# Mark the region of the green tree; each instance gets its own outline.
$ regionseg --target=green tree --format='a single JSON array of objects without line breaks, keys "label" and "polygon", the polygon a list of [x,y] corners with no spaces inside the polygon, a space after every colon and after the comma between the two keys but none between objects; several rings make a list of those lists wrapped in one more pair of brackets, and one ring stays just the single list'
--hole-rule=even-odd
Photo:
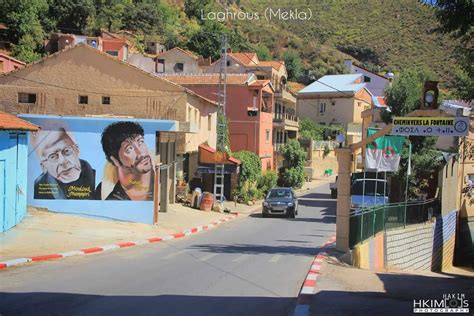
[{"label": "green tree", "polygon": [[288,79],[294,81],[298,81],[301,76],[303,72],[303,66],[301,58],[298,53],[297,51],[293,50],[289,50],[285,51],[282,56],[282,58],[285,62],[285,64],[288,74]]},{"label": "green tree", "polygon": [[440,24],[438,31],[444,33],[448,33],[460,41],[456,48],[457,54],[457,62],[461,69],[455,72],[454,89],[458,97],[466,100],[470,100],[474,99],[474,57],[472,41],[474,32],[474,21],[472,12],[474,12],[474,2],[469,0],[461,0],[457,1],[447,0],[437,0],[433,4],[436,11],[436,15]]},{"label": "green tree", "polygon": [[134,5],[128,7],[124,15],[123,20],[123,25],[125,29],[133,31],[141,34],[150,35],[158,34],[159,30],[162,30],[164,26],[164,21],[163,17],[160,13],[159,6],[160,2],[157,0],[155,1],[151,1],[135,2]]},{"label": "green tree", "polygon": [[201,20],[201,9],[204,13],[208,12],[207,10],[210,3],[210,0],[185,0],[184,5],[184,11],[187,17],[191,19],[191,18],[195,18],[199,20]]},{"label": "green tree", "polygon": [[272,58],[270,50],[265,46],[263,45],[257,45],[254,49],[257,55],[259,60],[264,61],[271,60]]},{"label": "green tree", "polygon": [[259,157],[255,153],[248,151],[240,151],[233,153],[233,156],[241,161],[240,173],[240,177],[239,182],[242,184],[248,182],[255,183],[259,178],[261,174],[261,161]]},{"label": "green tree", "polygon": [[[412,174],[408,179],[408,189],[409,199],[423,197],[430,192],[430,186],[435,178],[440,166],[439,157],[441,153],[434,148],[438,137],[409,136],[406,144],[403,148],[399,171],[395,175],[399,180],[402,185],[403,193],[405,189],[407,165],[408,161],[408,139],[412,146]],[[383,118],[387,123],[391,121],[392,116],[403,116],[419,108],[421,103],[422,83],[424,80],[429,79],[429,74],[410,71],[400,75],[386,91],[386,102],[392,112],[383,112]]]},{"label": "green tree", "polygon": [[7,36],[9,41],[15,44],[12,51],[13,56],[28,63],[36,60],[41,57],[41,52],[43,41],[46,35],[42,23],[44,21],[50,24],[50,22],[47,18],[48,4],[46,0],[8,0],[0,2],[0,12],[4,13],[0,17],[0,21],[8,25]]},{"label": "green tree", "polygon": [[283,167],[280,168],[279,173],[278,185],[287,187],[291,187],[298,188],[302,186],[304,182],[304,167],[306,159],[306,153],[305,151],[298,142],[294,140],[290,140],[287,144],[281,147],[280,152],[284,159],[283,163]]},{"label": "green tree", "polygon": [[210,57],[214,60],[220,59],[221,36],[224,32],[225,27],[221,24],[219,22],[207,20],[201,27],[197,32],[192,35],[187,44],[187,48],[201,55],[205,58]]},{"label": "green tree", "polygon": [[88,28],[89,19],[96,16],[96,7],[93,0],[50,0],[48,16],[55,22],[57,29],[67,33],[81,34],[85,34]]}]

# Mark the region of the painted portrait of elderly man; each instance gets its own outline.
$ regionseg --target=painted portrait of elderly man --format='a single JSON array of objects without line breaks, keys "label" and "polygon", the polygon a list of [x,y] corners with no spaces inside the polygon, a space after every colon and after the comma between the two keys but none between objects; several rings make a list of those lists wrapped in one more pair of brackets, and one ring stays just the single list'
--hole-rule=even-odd
[{"label": "painted portrait of elderly man", "polygon": [[42,130],[32,137],[32,146],[39,160],[42,171],[41,175],[35,180],[34,187],[34,199],[93,199],[95,186],[95,171],[87,161],[80,159],[80,149],[71,133],[64,128],[56,126]]},{"label": "painted portrait of elderly man", "polygon": [[103,179],[96,189],[96,195],[98,199],[105,200],[127,200],[142,201],[153,200],[154,177],[153,162],[144,138],[144,131],[141,125],[137,123],[128,121],[112,123],[103,130],[101,141],[102,146],[107,162],[105,167]]}]

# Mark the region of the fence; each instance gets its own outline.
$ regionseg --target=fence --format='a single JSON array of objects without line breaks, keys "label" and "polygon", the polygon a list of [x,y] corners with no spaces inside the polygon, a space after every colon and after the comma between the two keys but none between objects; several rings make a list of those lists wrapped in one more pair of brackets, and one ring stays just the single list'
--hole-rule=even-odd
[{"label": "fence", "polygon": [[432,199],[421,201],[413,201],[405,203],[387,204],[364,209],[360,209],[351,211],[349,222],[350,227],[349,234],[349,244],[350,248],[374,236],[378,233],[384,230],[402,227],[411,224],[415,224],[425,222],[431,219],[431,217],[440,214],[440,204],[438,199]]}]

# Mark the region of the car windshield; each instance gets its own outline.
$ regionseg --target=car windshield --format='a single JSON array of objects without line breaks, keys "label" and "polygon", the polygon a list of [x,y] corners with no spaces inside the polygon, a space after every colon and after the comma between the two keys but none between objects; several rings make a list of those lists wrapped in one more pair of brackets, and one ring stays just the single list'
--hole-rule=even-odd
[{"label": "car windshield", "polygon": [[[352,190],[352,195],[379,196],[383,196],[388,194],[388,192],[386,186],[387,183],[384,181],[367,180],[363,181],[356,181],[353,183]],[[365,181],[365,186],[364,184]]]},{"label": "car windshield", "polygon": [[284,198],[290,198],[291,196],[291,192],[288,190],[272,190],[268,193],[267,198],[279,198],[277,197]]}]

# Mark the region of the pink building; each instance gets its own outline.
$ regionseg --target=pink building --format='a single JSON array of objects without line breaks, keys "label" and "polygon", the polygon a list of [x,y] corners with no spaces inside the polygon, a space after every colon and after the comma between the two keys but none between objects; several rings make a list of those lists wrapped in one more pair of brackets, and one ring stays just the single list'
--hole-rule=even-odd
[{"label": "pink building", "polygon": [[[274,169],[273,162],[273,148],[272,144],[273,122],[273,100],[274,90],[269,80],[257,80],[256,75],[251,74],[227,74],[227,98],[226,113],[229,123],[229,130],[231,151],[235,152],[243,150],[254,152],[260,157],[262,164],[262,170],[270,170]],[[206,98],[217,101],[217,95],[219,78],[219,74],[204,74],[160,75],[163,78],[188,88],[201,95]]]},{"label": "pink building", "polygon": [[0,53],[0,73],[5,73],[18,69],[22,68],[27,64],[10,56],[2,53]]}]

